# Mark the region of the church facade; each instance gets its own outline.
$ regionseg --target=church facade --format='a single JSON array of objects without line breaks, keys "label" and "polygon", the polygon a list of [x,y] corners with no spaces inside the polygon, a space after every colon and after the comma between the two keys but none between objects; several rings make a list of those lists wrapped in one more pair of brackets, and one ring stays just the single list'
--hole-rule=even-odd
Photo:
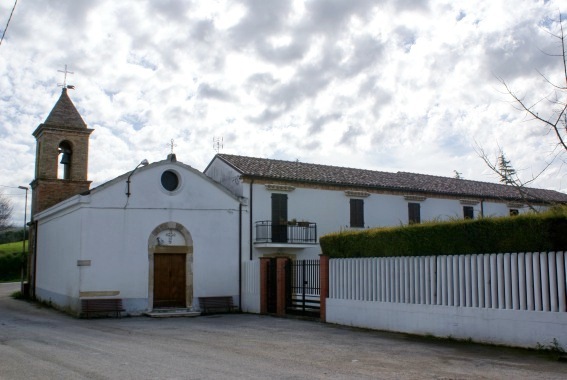
[{"label": "church facade", "polygon": [[192,308],[197,297],[222,294],[239,298],[239,253],[238,242],[243,201],[197,170],[177,161],[173,153],[162,161],[145,165],[90,190],[86,178],[88,142],[84,137],[91,133],[79,117],[65,124],[66,118],[54,117],[62,108],[67,113],[78,115],[64,89],[52,113],[34,134],[37,139],[36,179],[32,182],[33,206],[30,284],[34,297],[74,314],[80,314],[80,299],[101,297],[122,298],[127,313],[136,314],[159,308]]}]

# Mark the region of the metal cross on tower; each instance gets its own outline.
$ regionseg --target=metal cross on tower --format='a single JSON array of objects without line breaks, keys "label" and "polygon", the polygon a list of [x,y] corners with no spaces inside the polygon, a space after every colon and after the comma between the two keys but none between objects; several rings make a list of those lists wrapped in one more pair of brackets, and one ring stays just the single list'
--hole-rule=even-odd
[{"label": "metal cross on tower", "polygon": [[70,85],[68,86],[66,81],[67,77],[67,74],[73,74],[75,73],[67,70],[67,65],[65,65],[65,69],[63,70],[58,70],[58,72],[64,73],[64,79],[63,84],[58,83],[58,86],[65,88],[75,89],[73,88],[75,87]]}]

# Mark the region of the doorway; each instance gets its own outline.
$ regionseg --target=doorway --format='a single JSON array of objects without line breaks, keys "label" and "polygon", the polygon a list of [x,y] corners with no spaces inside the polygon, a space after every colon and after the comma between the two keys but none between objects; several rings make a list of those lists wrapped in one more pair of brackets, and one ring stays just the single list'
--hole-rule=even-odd
[{"label": "doorway", "polygon": [[154,308],[186,308],[186,255],[177,253],[156,253],[154,257]]},{"label": "doorway", "polygon": [[160,308],[192,308],[193,304],[193,241],[190,233],[182,224],[174,222],[167,222],[156,227],[149,236],[148,243],[148,311]]}]

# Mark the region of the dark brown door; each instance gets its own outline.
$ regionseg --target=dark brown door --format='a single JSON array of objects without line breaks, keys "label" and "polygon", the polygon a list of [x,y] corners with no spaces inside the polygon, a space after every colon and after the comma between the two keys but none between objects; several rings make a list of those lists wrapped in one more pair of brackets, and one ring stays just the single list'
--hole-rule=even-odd
[{"label": "dark brown door", "polygon": [[154,308],[167,307],[186,307],[186,254],[175,254],[161,253],[154,255]]}]

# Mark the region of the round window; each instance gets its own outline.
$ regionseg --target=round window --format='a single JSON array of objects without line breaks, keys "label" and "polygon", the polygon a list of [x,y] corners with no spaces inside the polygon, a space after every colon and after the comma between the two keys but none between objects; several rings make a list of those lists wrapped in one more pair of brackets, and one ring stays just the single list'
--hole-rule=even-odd
[{"label": "round window", "polygon": [[163,172],[161,177],[161,181],[163,188],[169,191],[173,191],[177,189],[179,185],[179,180],[178,176],[175,172],[168,170],[164,172]]}]

